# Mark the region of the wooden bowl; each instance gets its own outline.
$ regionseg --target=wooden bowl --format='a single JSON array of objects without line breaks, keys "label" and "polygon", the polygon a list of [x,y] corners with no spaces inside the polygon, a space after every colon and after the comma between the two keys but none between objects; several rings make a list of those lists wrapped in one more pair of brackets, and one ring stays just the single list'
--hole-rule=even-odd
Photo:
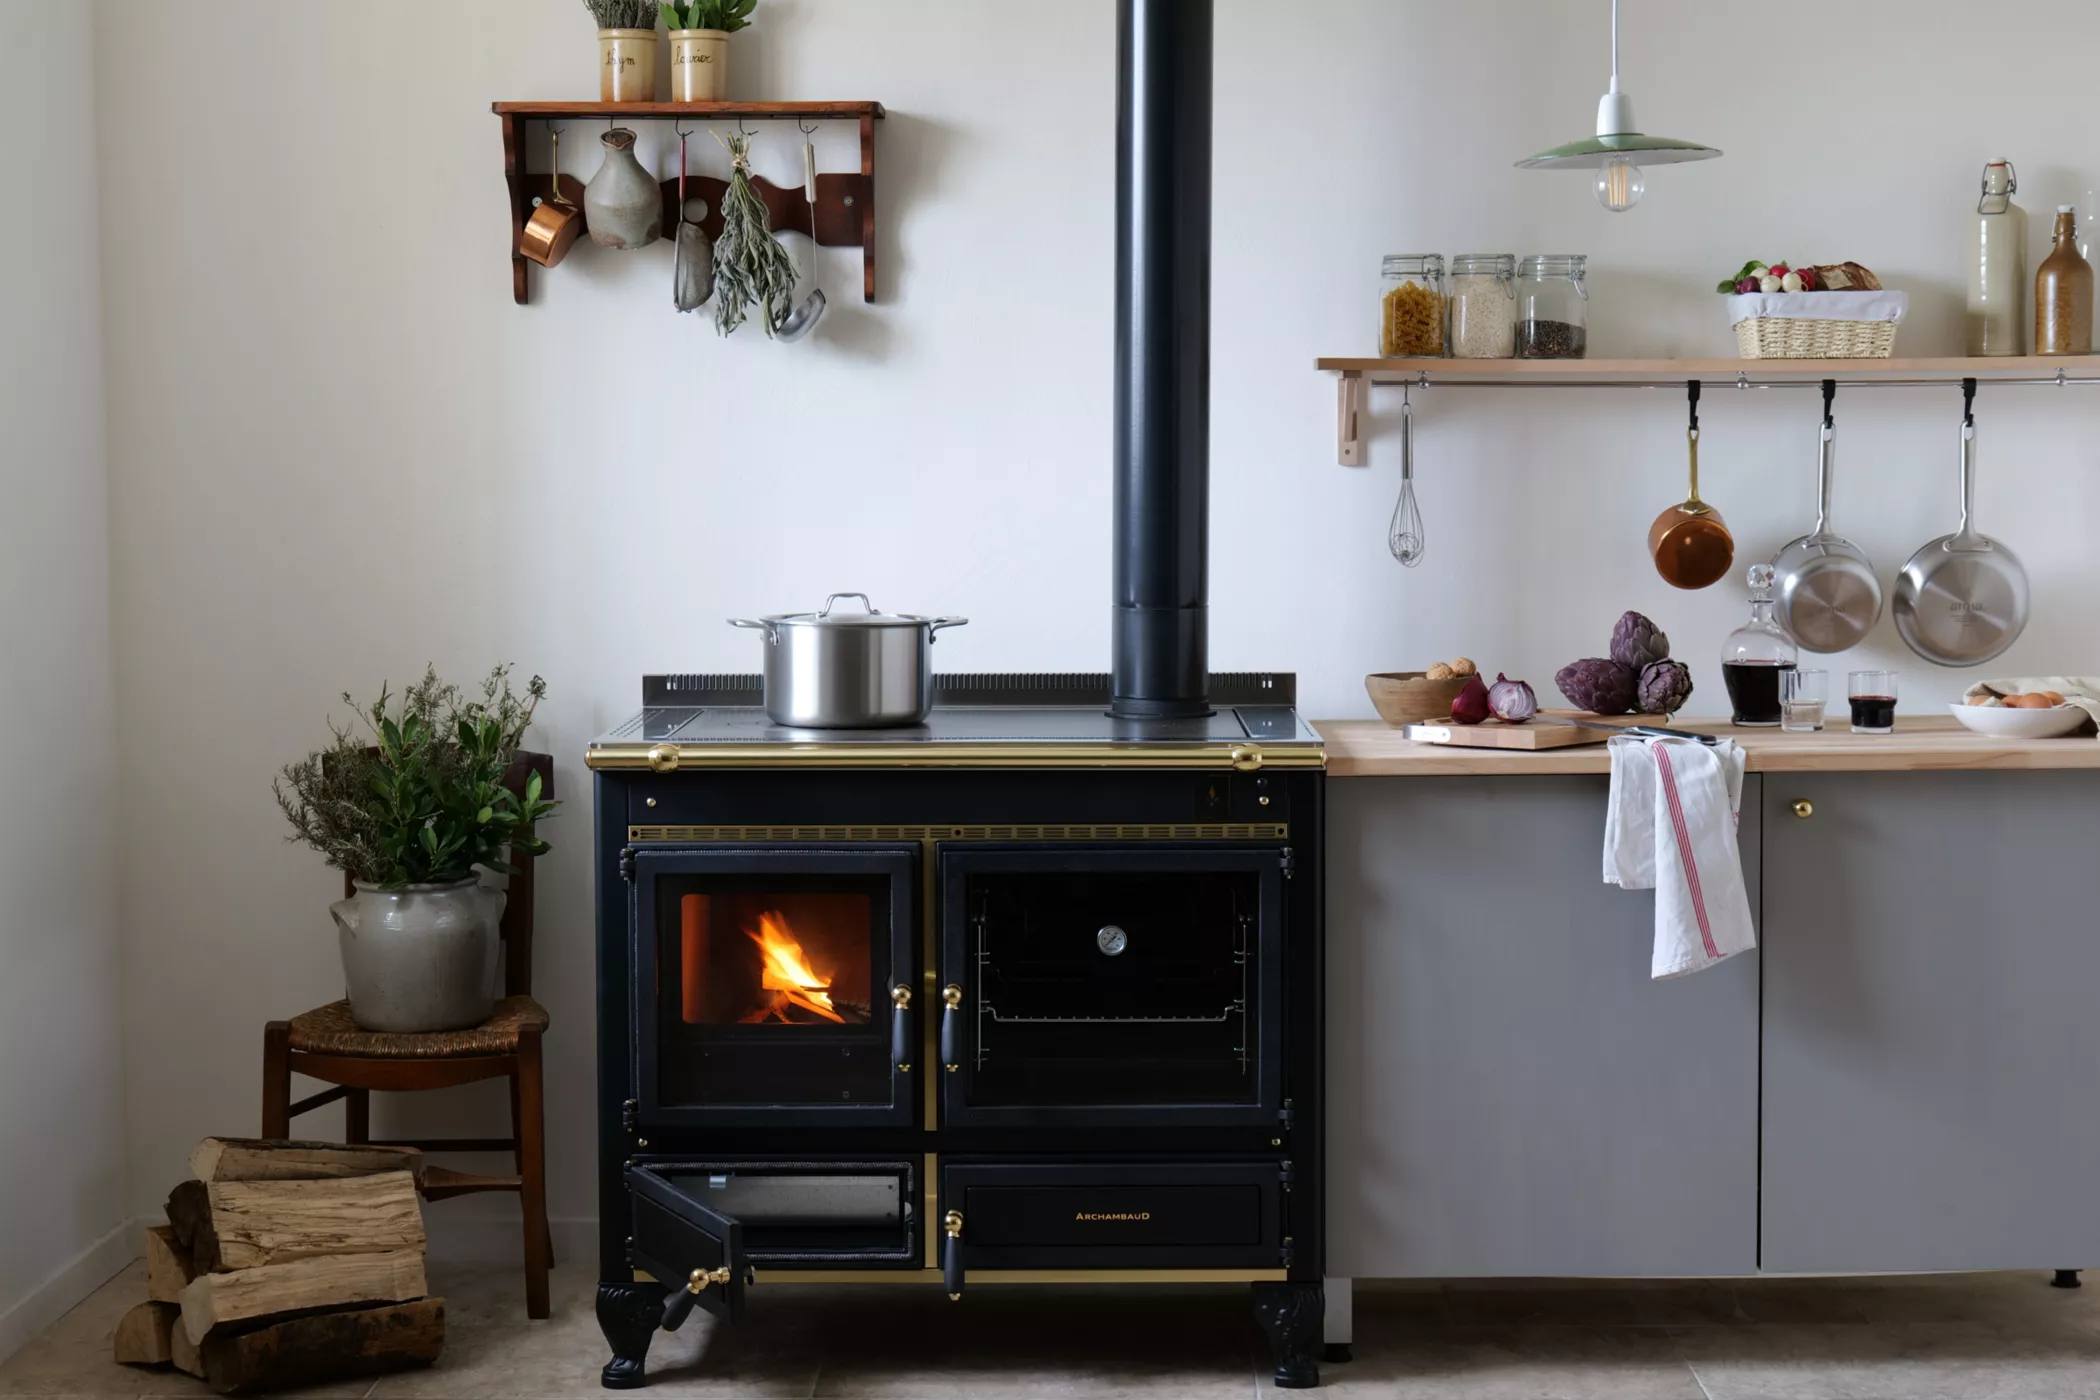
[{"label": "wooden bowl", "polygon": [[1470,678],[1429,679],[1424,672],[1370,673],[1365,680],[1367,693],[1382,719],[1393,726],[1449,719],[1453,702]]}]

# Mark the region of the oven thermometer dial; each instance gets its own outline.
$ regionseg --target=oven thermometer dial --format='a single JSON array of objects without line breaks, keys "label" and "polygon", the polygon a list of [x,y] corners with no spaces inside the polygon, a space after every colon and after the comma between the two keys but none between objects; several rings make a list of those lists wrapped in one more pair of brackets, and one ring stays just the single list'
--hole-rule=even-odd
[{"label": "oven thermometer dial", "polygon": [[1096,937],[1097,945],[1103,953],[1109,956],[1116,956],[1125,950],[1128,940],[1125,930],[1113,923],[1099,928]]}]

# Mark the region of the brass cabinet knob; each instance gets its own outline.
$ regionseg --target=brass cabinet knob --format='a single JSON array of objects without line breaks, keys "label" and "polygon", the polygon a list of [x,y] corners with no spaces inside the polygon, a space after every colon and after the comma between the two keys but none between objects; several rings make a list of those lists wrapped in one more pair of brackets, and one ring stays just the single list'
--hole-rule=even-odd
[{"label": "brass cabinet knob", "polygon": [[675,771],[679,765],[679,751],[676,745],[658,745],[650,748],[644,759],[651,770],[660,773]]},{"label": "brass cabinet knob", "polygon": [[1791,805],[1791,810],[1797,819],[1808,819],[1814,815],[1814,806],[1812,802],[1806,799],[1797,799]]},{"label": "brass cabinet knob", "polygon": [[704,1270],[696,1269],[691,1272],[687,1284],[687,1292],[698,1295],[711,1285],[727,1285],[731,1279],[731,1271],[726,1265],[712,1270]]}]

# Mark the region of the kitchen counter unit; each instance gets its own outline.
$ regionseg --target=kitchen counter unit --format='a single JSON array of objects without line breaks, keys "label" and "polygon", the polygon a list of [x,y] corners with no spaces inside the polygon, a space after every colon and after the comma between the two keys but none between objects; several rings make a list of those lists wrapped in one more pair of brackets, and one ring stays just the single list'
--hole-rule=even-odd
[{"label": "kitchen counter unit", "polygon": [[[1744,747],[1749,772],[1784,773],[1839,772],[2100,769],[2100,738],[2076,736],[2039,740],[1993,739],[1971,732],[1950,715],[1899,716],[1894,735],[1853,735],[1841,708],[1831,725],[1820,733],[1792,733],[1770,728],[1736,728],[1724,719],[1675,720],[1671,727],[1727,735]],[[1610,766],[1605,743],[1529,751],[1423,744],[1404,739],[1402,731],[1379,720],[1322,720],[1312,725],[1325,741],[1329,777],[1605,774]]]}]

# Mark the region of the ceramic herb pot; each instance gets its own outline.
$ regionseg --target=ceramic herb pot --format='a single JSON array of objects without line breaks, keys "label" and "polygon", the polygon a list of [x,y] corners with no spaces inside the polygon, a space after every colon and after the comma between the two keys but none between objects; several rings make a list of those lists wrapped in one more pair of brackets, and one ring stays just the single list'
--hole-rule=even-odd
[{"label": "ceramic herb pot", "polygon": [[654,100],[657,38],[655,29],[600,29],[598,34],[600,52],[601,102],[645,102]]},{"label": "ceramic herb pot", "polygon": [[618,127],[600,136],[605,158],[585,188],[584,205],[589,237],[598,246],[628,250],[642,248],[661,237],[663,196],[660,186],[634,155],[635,131]]},{"label": "ceramic herb pot", "polygon": [[466,1028],[486,1021],[494,1008],[500,921],[507,897],[502,891],[480,888],[477,876],[446,884],[413,884],[389,890],[359,881],[352,896],[329,906],[337,928],[352,1018],[365,1030],[416,1033]]},{"label": "ceramic herb pot", "polygon": [[722,101],[726,92],[726,70],[730,35],[727,31],[707,29],[680,29],[669,32],[671,59],[671,101]]}]

